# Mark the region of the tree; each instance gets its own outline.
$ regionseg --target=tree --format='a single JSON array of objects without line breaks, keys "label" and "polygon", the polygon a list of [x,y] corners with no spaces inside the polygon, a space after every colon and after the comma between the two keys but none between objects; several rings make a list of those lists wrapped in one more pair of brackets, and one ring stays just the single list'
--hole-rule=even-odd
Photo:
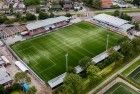
[{"label": "tree", "polygon": [[101,0],[93,0],[92,5],[92,7],[99,9],[101,9]]},{"label": "tree", "polygon": [[121,16],[120,18],[130,21],[132,21],[132,17],[131,17],[125,13],[123,13],[122,11]]},{"label": "tree", "polygon": [[140,30],[140,28],[139,23],[135,22],[134,24],[135,26],[135,30]]},{"label": "tree", "polygon": [[133,4],[137,6],[140,6],[140,0],[133,0]]},{"label": "tree", "polygon": [[115,10],[113,14],[113,16],[117,16],[117,18],[120,14],[120,11],[119,10]]},{"label": "tree", "polygon": [[139,53],[140,49],[140,38],[138,37],[139,38],[135,38],[132,40],[133,48],[133,52],[134,50],[136,54]]},{"label": "tree", "polygon": [[101,75],[98,74],[100,70],[97,66],[93,65],[90,65],[87,69],[87,74],[90,81],[94,86],[101,78]]},{"label": "tree", "polygon": [[73,16],[69,13],[66,13],[65,15],[66,17],[70,17]]},{"label": "tree", "polygon": [[83,0],[83,3],[84,1],[86,5],[91,7],[93,3],[93,0]]},{"label": "tree", "polygon": [[41,9],[40,7],[36,7],[36,13],[40,13]]},{"label": "tree", "polygon": [[27,6],[35,5],[39,5],[41,0],[24,0],[24,4]]},{"label": "tree", "polygon": [[23,15],[19,12],[15,13],[14,16],[18,19],[20,19],[22,16]]},{"label": "tree", "polygon": [[30,83],[31,82],[31,78],[24,72],[18,72],[17,74],[16,72],[14,79],[15,77],[15,82],[17,83],[26,82]]},{"label": "tree", "polygon": [[109,53],[108,51],[109,55],[109,58],[108,58],[111,63],[114,62],[115,62],[115,66],[115,67],[119,67],[117,66],[116,65],[120,65],[122,62],[124,58],[124,56],[120,53],[114,50],[115,49],[110,49]]},{"label": "tree", "polygon": [[82,78],[78,75],[76,74],[70,73],[69,75],[68,73],[64,80],[64,86],[63,84],[64,88],[64,92],[63,90],[64,94],[84,94],[84,86]]},{"label": "tree", "polygon": [[31,87],[27,93],[28,94],[36,94],[37,90],[34,86],[32,87]]},{"label": "tree", "polygon": [[26,19],[29,21],[36,20],[36,16],[35,15],[30,13],[26,13]]},{"label": "tree", "polygon": [[83,0],[84,3],[88,6],[100,9],[101,7],[101,1],[99,0]]},{"label": "tree", "polygon": [[7,20],[9,19],[4,15],[0,15],[0,24],[2,24]]},{"label": "tree", "polygon": [[49,18],[53,18],[55,15],[51,12],[49,16],[51,17]]},{"label": "tree", "polygon": [[11,14],[13,14],[13,4],[11,4],[9,5],[10,13]]},{"label": "tree", "polygon": [[48,14],[44,12],[40,12],[38,18],[42,20],[45,19],[49,18],[49,15]]},{"label": "tree", "polygon": [[90,57],[84,56],[86,57],[82,58],[79,62],[79,65],[85,69],[86,68],[89,66],[92,60]]},{"label": "tree", "polygon": [[122,43],[121,46],[121,47],[120,51],[123,55],[126,62],[132,55],[133,57],[133,45],[130,41],[126,41]]},{"label": "tree", "polygon": [[5,90],[3,85],[0,85],[0,94],[4,94],[4,92]]}]

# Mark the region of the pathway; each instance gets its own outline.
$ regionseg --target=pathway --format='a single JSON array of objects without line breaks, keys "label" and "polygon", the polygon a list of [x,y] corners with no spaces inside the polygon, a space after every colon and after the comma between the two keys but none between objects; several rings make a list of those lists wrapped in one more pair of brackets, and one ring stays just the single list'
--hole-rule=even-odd
[{"label": "pathway", "polygon": [[125,84],[137,92],[139,92],[139,89],[134,86],[121,78],[118,77],[115,79],[104,87],[104,88],[100,90],[97,94],[103,94],[114,85],[119,82],[121,82]]}]

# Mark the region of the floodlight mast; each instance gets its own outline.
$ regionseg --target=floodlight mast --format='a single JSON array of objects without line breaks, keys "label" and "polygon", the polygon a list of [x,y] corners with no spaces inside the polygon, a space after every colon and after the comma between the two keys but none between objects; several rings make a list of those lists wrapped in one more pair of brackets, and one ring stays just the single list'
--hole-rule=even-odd
[{"label": "floodlight mast", "polygon": [[107,34],[106,45],[106,52],[108,48],[108,44],[109,40],[108,41],[109,37],[109,34]]},{"label": "floodlight mast", "polygon": [[[123,12],[122,6],[121,4],[120,9],[119,17],[121,17]],[[121,3],[122,5],[122,2]]]},{"label": "floodlight mast", "polygon": [[68,70],[68,52],[65,56],[66,62],[66,73]]}]

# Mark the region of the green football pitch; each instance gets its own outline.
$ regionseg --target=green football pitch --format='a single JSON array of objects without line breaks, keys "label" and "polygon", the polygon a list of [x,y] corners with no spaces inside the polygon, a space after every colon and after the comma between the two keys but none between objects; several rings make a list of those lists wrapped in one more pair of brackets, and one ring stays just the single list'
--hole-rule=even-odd
[{"label": "green football pitch", "polygon": [[134,81],[135,82],[139,84],[140,84],[140,66],[132,72],[128,77]]},{"label": "green football pitch", "polygon": [[140,94],[131,88],[122,83],[117,83],[113,86],[105,93],[103,94]]},{"label": "green football pitch", "polygon": [[81,22],[56,30],[54,31],[56,32],[51,32],[45,35],[40,36],[36,37],[20,42],[16,43],[13,45],[11,45],[12,48],[17,54],[22,59],[27,63],[29,64],[27,65],[33,69],[44,81],[47,81],[65,72],[66,68],[65,67],[65,56],[67,52],[68,54],[68,66],[74,67],[78,65],[79,60],[83,58],[85,56],[93,57],[106,50],[106,43],[107,35],[109,35],[109,46],[107,47],[111,47],[117,45],[118,41],[122,39],[123,37],[115,33],[111,32],[106,29],[99,27],[87,22]]}]

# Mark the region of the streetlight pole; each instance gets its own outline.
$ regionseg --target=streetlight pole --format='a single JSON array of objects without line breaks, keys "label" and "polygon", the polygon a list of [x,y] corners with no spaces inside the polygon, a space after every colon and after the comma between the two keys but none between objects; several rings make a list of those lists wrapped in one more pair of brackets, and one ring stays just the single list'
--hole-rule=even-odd
[{"label": "streetlight pole", "polygon": [[68,52],[65,56],[66,62],[66,73],[68,70]]},{"label": "streetlight pole", "polygon": [[122,5],[120,8],[120,12],[119,17],[121,17],[122,13]]},{"label": "streetlight pole", "polygon": [[109,40],[108,42],[109,37],[109,34],[107,34],[106,45],[106,52],[108,48],[108,44]]}]

